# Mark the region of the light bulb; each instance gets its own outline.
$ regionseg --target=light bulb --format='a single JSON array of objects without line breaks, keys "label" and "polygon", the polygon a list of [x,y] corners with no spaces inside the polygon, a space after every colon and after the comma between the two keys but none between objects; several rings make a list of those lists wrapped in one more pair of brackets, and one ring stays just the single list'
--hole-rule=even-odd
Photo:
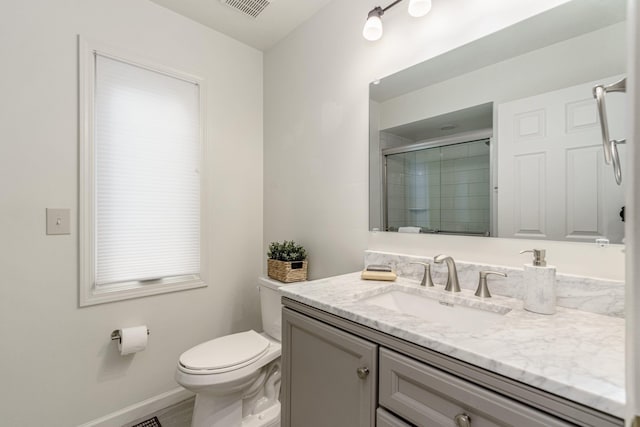
[{"label": "light bulb", "polygon": [[410,0],[408,8],[408,12],[411,16],[416,17],[420,17],[425,15],[431,10],[432,4],[431,0]]},{"label": "light bulb", "polygon": [[382,36],[383,32],[382,22],[380,17],[376,14],[371,14],[368,18],[364,26],[363,31],[363,36],[366,40],[373,41],[379,40]]}]

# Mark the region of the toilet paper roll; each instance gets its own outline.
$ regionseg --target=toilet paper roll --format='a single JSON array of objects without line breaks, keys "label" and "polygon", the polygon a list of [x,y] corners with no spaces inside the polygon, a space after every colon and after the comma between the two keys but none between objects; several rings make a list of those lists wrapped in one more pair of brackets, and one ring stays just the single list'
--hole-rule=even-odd
[{"label": "toilet paper roll", "polygon": [[121,355],[126,355],[142,351],[146,348],[148,339],[147,326],[145,325],[127,328],[122,328],[120,332],[121,337],[118,344],[118,348]]}]

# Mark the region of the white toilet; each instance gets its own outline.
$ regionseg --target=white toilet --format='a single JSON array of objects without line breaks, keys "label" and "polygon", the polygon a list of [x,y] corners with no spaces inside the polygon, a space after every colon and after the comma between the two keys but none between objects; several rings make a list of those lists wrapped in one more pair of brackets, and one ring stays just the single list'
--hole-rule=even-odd
[{"label": "white toilet", "polygon": [[258,333],[252,330],[225,336],[200,344],[184,352],[180,357],[175,376],[176,381],[185,388],[196,393],[196,399],[192,421],[192,427],[280,427],[280,401],[281,309],[279,287],[286,284],[259,277],[259,287],[264,333]]}]

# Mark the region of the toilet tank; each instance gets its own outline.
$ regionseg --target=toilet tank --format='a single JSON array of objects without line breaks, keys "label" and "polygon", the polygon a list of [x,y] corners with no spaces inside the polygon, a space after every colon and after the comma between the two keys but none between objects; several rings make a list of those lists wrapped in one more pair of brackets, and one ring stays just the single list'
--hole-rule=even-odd
[{"label": "toilet tank", "polygon": [[266,278],[260,277],[258,280],[258,289],[260,294],[260,298],[262,317],[262,324],[264,332],[278,341],[281,341],[281,296],[279,290],[280,286],[285,286],[289,284]]}]

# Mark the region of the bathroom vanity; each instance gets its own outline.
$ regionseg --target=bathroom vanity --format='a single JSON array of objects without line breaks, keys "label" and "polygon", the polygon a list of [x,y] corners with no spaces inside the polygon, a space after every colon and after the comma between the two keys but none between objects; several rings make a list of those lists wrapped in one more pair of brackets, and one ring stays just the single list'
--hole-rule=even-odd
[{"label": "bathroom vanity", "polygon": [[[441,287],[426,289],[419,286],[418,281],[402,278],[393,283],[361,280],[357,273],[283,287],[283,371],[282,426],[456,426],[460,427],[483,426],[622,426],[624,409],[624,319],[560,307],[552,317],[525,312],[519,299],[496,296],[482,301],[467,289],[456,295],[445,294]],[[459,306],[464,310],[447,320],[427,321],[424,316],[439,315],[436,307],[425,305],[423,314],[408,305],[392,306],[387,299],[404,295],[422,305],[433,299],[450,307]],[[457,319],[478,319],[458,325]],[[484,313],[477,317],[473,309]]]}]

